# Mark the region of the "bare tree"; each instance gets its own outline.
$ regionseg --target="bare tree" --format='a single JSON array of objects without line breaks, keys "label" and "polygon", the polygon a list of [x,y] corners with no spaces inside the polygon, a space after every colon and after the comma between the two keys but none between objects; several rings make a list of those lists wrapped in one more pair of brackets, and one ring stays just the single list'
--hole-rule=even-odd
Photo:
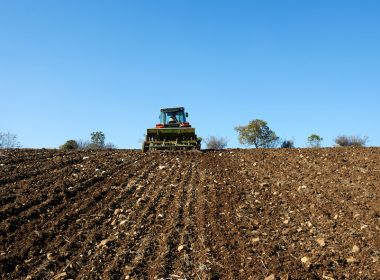
[{"label": "bare tree", "polygon": [[13,134],[9,132],[5,133],[0,132],[0,149],[18,148],[22,147],[17,139],[17,135]]},{"label": "bare tree", "polygon": [[81,139],[80,139],[76,140],[76,141],[78,145],[78,149],[80,150],[84,150],[88,149],[89,145],[90,145],[90,141]]}]

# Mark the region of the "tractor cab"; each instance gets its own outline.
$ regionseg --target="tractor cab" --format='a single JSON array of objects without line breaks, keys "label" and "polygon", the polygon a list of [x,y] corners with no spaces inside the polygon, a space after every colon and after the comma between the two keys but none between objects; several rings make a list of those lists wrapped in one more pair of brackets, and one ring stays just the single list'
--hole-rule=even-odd
[{"label": "tractor cab", "polygon": [[186,113],[183,107],[179,107],[177,108],[169,108],[161,109],[160,119],[160,123],[156,125],[156,128],[181,127],[191,127],[189,123],[186,121],[186,117],[188,117],[188,113]]}]

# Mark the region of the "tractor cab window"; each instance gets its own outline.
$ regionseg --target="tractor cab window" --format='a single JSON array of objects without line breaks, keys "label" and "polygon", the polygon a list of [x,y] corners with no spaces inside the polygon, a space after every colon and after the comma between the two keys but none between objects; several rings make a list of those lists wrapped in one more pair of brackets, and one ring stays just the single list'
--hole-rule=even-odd
[{"label": "tractor cab window", "polygon": [[164,114],[163,112],[164,122],[162,123],[166,124],[181,123],[185,122],[185,117],[183,112],[165,112]]}]

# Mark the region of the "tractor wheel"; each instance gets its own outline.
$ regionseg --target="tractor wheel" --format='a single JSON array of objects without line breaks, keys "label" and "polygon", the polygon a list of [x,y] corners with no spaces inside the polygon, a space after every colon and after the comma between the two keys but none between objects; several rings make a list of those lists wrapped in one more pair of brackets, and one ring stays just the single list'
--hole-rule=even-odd
[{"label": "tractor wheel", "polygon": [[147,148],[146,143],[145,140],[142,144],[142,152],[144,152],[144,153],[148,151],[148,146]]}]

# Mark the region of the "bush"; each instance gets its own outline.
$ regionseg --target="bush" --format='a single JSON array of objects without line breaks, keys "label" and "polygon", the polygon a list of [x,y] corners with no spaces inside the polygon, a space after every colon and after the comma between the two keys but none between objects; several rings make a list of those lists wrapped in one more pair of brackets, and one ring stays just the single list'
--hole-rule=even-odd
[{"label": "bush", "polygon": [[287,139],[283,140],[283,141],[280,146],[282,148],[294,148],[294,141],[292,140],[285,140]]},{"label": "bush", "polygon": [[104,146],[105,149],[116,149],[117,147],[112,143],[106,143]]},{"label": "bush", "polygon": [[334,141],[337,145],[343,147],[352,146],[361,147],[365,146],[368,140],[368,137],[366,136],[362,137],[358,136],[348,136],[343,135],[336,137]]},{"label": "bush", "polygon": [[90,144],[91,143],[87,140],[84,140],[80,139],[76,141],[78,145],[78,149],[80,150],[84,150],[88,149],[88,148]]},{"label": "bush", "polygon": [[77,142],[78,141],[72,140],[67,140],[69,141],[65,141],[67,142],[61,146],[60,145],[60,149],[65,150],[75,150],[79,148],[79,146]]},{"label": "bush", "polygon": [[92,143],[91,143],[86,147],[86,151],[87,149],[90,150],[95,150],[105,148],[103,147],[102,147],[96,144]]},{"label": "bush", "polygon": [[214,136],[208,137],[205,141],[207,149],[211,149],[218,150],[224,149],[227,145],[228,141],[226,138],[218,138]]}]

